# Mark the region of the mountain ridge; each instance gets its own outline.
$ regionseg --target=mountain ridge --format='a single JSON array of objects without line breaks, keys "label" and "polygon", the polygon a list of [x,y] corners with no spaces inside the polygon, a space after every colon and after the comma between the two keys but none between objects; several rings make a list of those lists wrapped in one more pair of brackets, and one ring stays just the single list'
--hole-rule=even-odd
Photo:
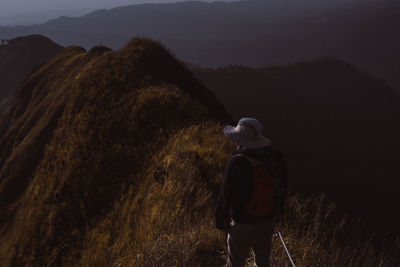
[{"label": "mountain ridge", "polygon": [[[0,257],[4,265],[42,265],[56,260],[56,264],[62,264],[64,254],[52,259],[53,251],[62,242],[70,246],[68,254],[84,245],[80,240],[112,211],[115,202],[132,194],[153,178],[146,172],[152,172],[153,164],[158,164],[150,157],[154,152],[156,156],[175,135],[188,131],[205,131],[207,124],[213,132],[219,120],[229,120],[229,116],[212,94],[193,78],[190,72],[160,44],[150,40],[135,38],[119,52],[102,47],[96,47],[87,52],[81,47],[69,47],[35,70],[24,80],[11,105],[0,117],[0,193],[0,227],[5,233],[0,244]],[[68,262],[77,260],[72,255]],[[199,189],[192,189],[194,194]]]}]

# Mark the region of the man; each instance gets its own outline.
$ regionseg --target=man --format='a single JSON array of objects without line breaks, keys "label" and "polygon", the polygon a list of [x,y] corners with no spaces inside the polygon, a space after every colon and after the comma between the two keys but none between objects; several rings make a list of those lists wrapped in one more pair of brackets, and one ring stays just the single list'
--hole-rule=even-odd
[{"label": "man", "polygon": [[254,252],[256,267],[270,267],[269,257],[271,248],[271,241],[274,230],[276,219],[283,211],[284,204],[287,193],[287,179],[285,162],[281,154],[271,149],[271,141],[262,135],[262,126],[257,119],[249,118],[242,118],[236,127],[227,125],[224,129],[224,134],[236,143],[238,151],[236,155],[232,156],[226,166],[217,203],[215,218],[217,228],[227,232],[228,254],[226,267],[243,267],[251,248]]}]

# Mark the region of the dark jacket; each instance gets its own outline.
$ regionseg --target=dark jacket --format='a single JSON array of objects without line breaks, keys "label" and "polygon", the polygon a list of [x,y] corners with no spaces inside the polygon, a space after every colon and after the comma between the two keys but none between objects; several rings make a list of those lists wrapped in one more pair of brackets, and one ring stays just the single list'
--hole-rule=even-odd
[{"label": "dark jacket", "polygon": [[[283,211],[285,200],[287,193],[287,172],[285,160],[281,154],[270,147],[262,149],[254,150],[238,150],[237,154],[231,157],[227,164],[225,169],[217,202],[215,217],[216,221],[216,227],[221,230],[226,229],[226,226],[232,218],[235,222],[243,224],[252,223],[270,218]],[[277,184],[275,192],[277,203],[278,203],[276,211],[263,217],[257,217],[247,214],[245,210],[245,206],[250,196],[253,185],[252,183],[253,167],[247,158],[243,154],[251,158],[259,160],[272,160],[275,167],[273,171],[275,180],[277,178]]]}]

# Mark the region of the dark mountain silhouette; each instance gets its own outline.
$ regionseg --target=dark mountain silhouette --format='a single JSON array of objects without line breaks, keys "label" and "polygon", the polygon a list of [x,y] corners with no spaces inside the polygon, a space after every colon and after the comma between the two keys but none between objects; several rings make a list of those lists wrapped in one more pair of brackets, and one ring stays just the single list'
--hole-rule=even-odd
[{"label": "dark mountain silhouette", "polygon": [[44,62],[62,50],[62,47],[43,36],[37,35],[33,35],[25,37],[21,37],[10,40],[7,45],[0,45],[0,101],[1,105],[0,108],[2,111],[14,94],[18,85],[24,76],[34,67]]},{"label": "dark mountain silhouette", "polygon": [[325,192],[333,199],[339,202],[341,208],[355,214],[361,214],[373,222],[381,222],[385,221],[400,222],[400,218],[396,212],[400,207],[400,202],[396,193],[400,183],[398,178],[400,174],[398,162],[400,150],[400,126],[398,122],[400,118],[400,97],[387,85],[350,65],[335,59],[330,58],[306,63],[299,63],[283,67],[257,69],[237,66],[217,69],[195,69],[196,77],[217,96],[231,114],[237,119],[246,116],[253,116],[262,119],[265,132],[287,156],[291,181],[295,189],[306,193]]},{"label": "dark mountain silhouette", "polygon": [[214,67],[235,64],[258,67],[279,65],[329,56],[333,56],[366,70],[378,78],[384,78],[395,90],[400,90],[399,55],[400,38],[396,31],[400,26],[400,6],[392,1],[240,1],[231,3],[217,2],[212,3],[198,2],[189,2],[166,4],[147,4],[128,6],[94,12],[79,18],[61,17],[44,24],[25,27],[0,27],[0,36],[4,38],[29,34],[34,32],[43,34],[63,45],[79,44],[87,48],[100,44],[118,49],[133,35],[151,37],[161,41],[182,60],[207,67]]}]

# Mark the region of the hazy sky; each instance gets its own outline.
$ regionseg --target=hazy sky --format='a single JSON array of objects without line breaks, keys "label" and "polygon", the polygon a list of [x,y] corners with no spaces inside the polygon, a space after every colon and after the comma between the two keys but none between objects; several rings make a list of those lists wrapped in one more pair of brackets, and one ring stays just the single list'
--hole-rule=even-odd
[{"label": "hazy sky", "polygon": [[18,14],[47,11],[50,10],[82,9],[90,8],[91,9],[108,8],[117,6],[133,4],[147,2],[161,2],[156,0],[152,1],[153,0],[0,0],[0,17],[8,16]]}]

